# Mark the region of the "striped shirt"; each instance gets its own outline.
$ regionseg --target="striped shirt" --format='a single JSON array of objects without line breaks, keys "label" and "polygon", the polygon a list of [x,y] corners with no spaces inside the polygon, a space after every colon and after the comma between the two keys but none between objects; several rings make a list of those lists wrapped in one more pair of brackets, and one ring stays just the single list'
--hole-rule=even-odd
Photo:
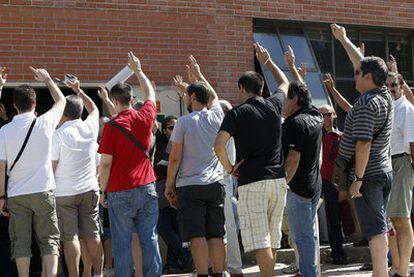
[{"label": "striped shirt", "polygon": [[[390,144],[393,116],[392,100],[387,88],[382,88],[369,91],[359,97],[353,107],[346,116],[343,137],[340,145],[339,154],[349,161],[355,153],[355,143],[358,141],[372,141],[374,134],[381,129],[387,117],[388,109],[391,104],[390,113],[387,124],[382,131],[372,143],[368,163],[365,172],[364,177],[372,176],[383,173],[387,173],[392,171],[390,156]],[[354,167],[351,171],[351,177],[354,173]]]}]

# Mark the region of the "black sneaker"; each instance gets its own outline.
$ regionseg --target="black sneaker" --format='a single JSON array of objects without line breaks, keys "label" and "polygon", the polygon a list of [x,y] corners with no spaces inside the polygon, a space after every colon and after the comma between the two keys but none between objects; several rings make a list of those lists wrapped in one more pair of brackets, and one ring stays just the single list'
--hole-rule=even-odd
[{"label": "black sneaker", "polygon": [[335,256],[332,260],[332,264],[339,265],[347,265],[348,263],[347,259],[345,257],[341,256]]}]

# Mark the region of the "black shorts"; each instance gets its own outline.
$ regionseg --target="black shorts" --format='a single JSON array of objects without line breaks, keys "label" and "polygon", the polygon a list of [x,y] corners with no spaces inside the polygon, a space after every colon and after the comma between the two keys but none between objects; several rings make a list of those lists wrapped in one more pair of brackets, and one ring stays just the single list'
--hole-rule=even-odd
[{"label": "black shorts", "polygon": [[200,237],[205,237],[206,239],[224,237],[225,233],[224,224],[225,224],[224,209],[225,190],[224,185],[218,182],[207,185],[194,185],[177,188],[178,202],[178,217],[179,231],[183,241],[190,241],[191,238]]}]

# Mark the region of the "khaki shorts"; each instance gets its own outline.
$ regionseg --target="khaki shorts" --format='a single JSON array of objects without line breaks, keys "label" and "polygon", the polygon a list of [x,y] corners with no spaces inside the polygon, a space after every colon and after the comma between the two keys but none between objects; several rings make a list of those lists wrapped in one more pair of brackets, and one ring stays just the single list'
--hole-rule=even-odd
[{"label": "khaki shorts", "polygon": [[57,220],[55,198],[51,191],[13,197],[8,199],[8,208],[11,214],[10,218],[9,231],[11,243],[11,258],[14,259],[20,257],[32,257],[31,250],[32,228],[35,234],[36,239],[39,246],[41,256],[50,255],[59,255],[59,232]]},{"label": "khaki shorts", "polygon": [[286,203],[287,186],[285,178],[279,179],[263,180],[238,187],[239,197],[238,207],[242,240],[245,252],[266,248],[271,248],[275,249],[280,248],[280,244],[282,236],[281,228],[284,208]]},{"label": "khaki shorts", "polygon": [[396,158],[392,159],[393,173],[393,181],[387,208],[387,217],[397,217],[410,218],[411,214],[412,203],[412,199],[414,183],[414,171],[411,165],[411,156],[403,156]]},{"label": "khaki shorts", "polygon": [[88,239],[98,237],[100,233],[99,216],[99,210],[98,206],[99,200],[99,192],[92,190],[87,192],[72,196],[56,197],[57,212],[58,218],[59,228],[61,235],[61,241],[68,241],[73,240],[77,237],[81,239]]}]

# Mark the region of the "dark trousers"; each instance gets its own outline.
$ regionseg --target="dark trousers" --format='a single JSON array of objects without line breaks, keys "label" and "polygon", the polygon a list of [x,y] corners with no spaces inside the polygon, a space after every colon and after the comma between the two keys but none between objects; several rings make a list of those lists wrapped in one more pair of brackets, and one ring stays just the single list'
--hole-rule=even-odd
[{"label": "dark trousers", "polygon": [[343,247],[343,239],[342,230],[340,209],[339,200],[339,195],[338,191],[335,187],[330,181],[323,179],[323,185],[322,189],[323,193],[323,197],[325,201],[326,213],[328,222],[329,238],[331,250],[331,257],[344,256]]},{"label": "dark trousers", "polygon": [[159,210],[159,219],[157,228],[159,234],[163,239],[167,245],[168,249],[167,254],[166,268],[179,268],[180,266],[179,261],[183,267],[191,265],[192,261],[191,258],[191,254],[187,248],[182,248],[182,241],[179,235],[177,217],[177,210],[171,207],[167,207]]},{"label": "dark trousers", "polygon": [[17,273],[15,264],[10,258],[11,251],[10,248],[10,241],[8,229],[9,224],[9,220],[3,216],[0,215],[0,276],[4,276],[6,277],[13,276],[17,276]]}]

